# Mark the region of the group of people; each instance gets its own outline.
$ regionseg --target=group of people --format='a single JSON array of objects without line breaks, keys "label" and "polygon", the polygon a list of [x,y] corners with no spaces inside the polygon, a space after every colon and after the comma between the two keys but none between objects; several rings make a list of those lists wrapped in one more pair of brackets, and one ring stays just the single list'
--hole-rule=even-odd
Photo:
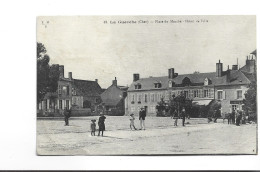
[{"label": "group of people", "polygon": [[226,114],[224,118],[223,119],[223,123],[226,117],[227,121],[228,119],[228,124],[237,124],[235,125],[240,126],[240,123],[242,119],[243,114],[242,116],[242,111],[239,111],[235,110],[237,111],[232,111],[232,113],[230,113]]},{"label": "group of people", "polygon": [[[146,113],[145,108],[140,108],[139,114],[140,126],[140,130],[145,130],[145,123]],[[137,129],[134,124],[134,120],[135,120],[134,114],[130,114],[130,129],[133,130],[137,130]]]},{"label": "group of people", "polygon": [[171,116],[172,119],[174,119],[174,126],[177,126],[178,120],[180,117],[182,120],[182,126],[185,126],[185,120],[187,115],[185,109],[186,108],[183,108],[180,114],[180,116],[178,113],[176,109],[174,111]]},{"label": "group of people", "polygon": [[[105,120],[106,118],[103,113],[101,113],[98,121],[99,130],[98,132],[98,136],[100,136],[100,132],[102,137],[103,137],[103,134],[105,130]],[[95,124],[96,120],[94,119],[93,118],[91,125],[91,136],[95,136],[96,126],[96,122]]]}]

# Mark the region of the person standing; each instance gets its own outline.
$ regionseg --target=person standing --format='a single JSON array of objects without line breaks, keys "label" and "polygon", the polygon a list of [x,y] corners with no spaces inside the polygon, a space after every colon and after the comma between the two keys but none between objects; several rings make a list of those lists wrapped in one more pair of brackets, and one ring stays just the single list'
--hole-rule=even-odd
[{"label": "person standing", "polygon": [[231,123],[234,124],[235,124],[235,111],[233,110],[231,114]]},{"label": "person standing", "polygon": [[145,121],[146,113],[144,109],[145,108],[141,108],[140,112],[139,113],[140,126],[140,130],[143,130],[141,129],[145,130]]},{"label": "person standing", "polygon": [[134,130],[138,130],[135,128],[134,122],[135,118],[134,119],[134,114],[131,114],[130,117],[130,128],[132,131],[132,126]]},{"label": "person standing", "polygon": [[240,126],[240,123],[242,116],[241,112],[237,112],[236,125],[236,126]]},{"label": "person standing", "polygon": [[185,119],[186,115],[185,108],[183,108],[182,111],[182,125],[185,126]]},{"label": "person standing", "polygon": [[94,119],[92,120],[90,121],[92,121],[91,126],[91,136],[95,136],[96,124],[95,122],[97,121]]},{"label": "person standing", "polygon": [[64,114],[65,126],[69,126],[69,119],[71,114],[71,110],[65,109],[64,112]]},{"label": "person standing", "polygon": [[229,113],[227,114],[228,124],[231,124],[231,114]]},{"label": "person standing", "polygon": [[177,126],[178,118],[179,118],[177,110],[175,108],[175,111],[173,113],[174,122],[174,126]]},{"label": "person standing", "polygon": [[101,132],[102,136],[103,138],[103,133],[105,129],[105,120],[106,118],[103,113],[101,113],[99,118],[98,123],[99,129],[98,136],[100,136],[100,130],[102,133]]}]

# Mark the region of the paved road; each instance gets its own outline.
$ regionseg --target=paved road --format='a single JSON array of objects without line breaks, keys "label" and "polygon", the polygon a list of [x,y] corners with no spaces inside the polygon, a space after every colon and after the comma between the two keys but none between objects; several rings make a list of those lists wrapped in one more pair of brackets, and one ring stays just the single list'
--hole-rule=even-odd
[{"label": "paved road", "polygon": [[[37,152],[41,155],[126,155],[173,154],[256,154],[256,125],[243,125],[239,126],[223,124],[222,121],[218,123],[213,123],[207,124],[206,119],[191,119],[187,121],[191,124],[188,124],[184,127],[180,126],[180,121],[178,127],[173,127],[173,121],[169,118],[149,118],[146,120],[147,124],[147,130],[142,130],[132,131],[128,128],[129,124],[127,117],[108,117],[106,123],[107,130],[104,137],[90,136],[89,129],[91,117],[86,118],[77,118],[70,120],[70,126],[64,126],[64,122],[61,120],[37,120]],[[139,126],[137,122],[135,126]]]}]

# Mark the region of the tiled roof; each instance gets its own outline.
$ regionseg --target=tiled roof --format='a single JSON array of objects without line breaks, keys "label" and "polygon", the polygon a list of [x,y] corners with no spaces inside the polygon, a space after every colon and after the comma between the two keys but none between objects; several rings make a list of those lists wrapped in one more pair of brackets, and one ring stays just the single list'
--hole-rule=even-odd
[{"label": "tiled roof", "polygon": [[[179,75],[172,80],[175,84],[175,86],[180,85],[181,85],[184,78],[189,78],[192,84],[203,85],[204,83],[205,78],[208,78],[212,83],[209,85],[223,85],[244,84],[249,84],[250,80],[240,71],[236,70],[230,70],[230,82],[227,82],[227,77],[226,72],[223,72],[223,76],[221,77],[216,77],[216,72],[204,73],[187,74]],[[129,91],[136,90],[135,87],[136,84],[141,84],[141,89],[137,89],[140,90],[144,90],[157,89],[159,88],[155,88],[154,83],[161,83],[161,88],[158,89],[168,89],[169,85],[168,83],[170,79],[166,76],[161,76],[163,77],[156,77],[142,78],[137,81],[132,83],[128,89]]]},{"label": "tiled roof", "polygon": [[81,80],[77,79],[73,79],[73,86],[76,90],[76,94],[78,95],[87,96],[99,96],[102,92],[102,90],[98,83],[95,81]]},{"label": "tiled roof", "polygon": [[106,104],[104,105],[112,106],[116,106],[124,97],[123,92],[125,92],[118,87],[114,85],[111,85],[110,87],[105,90],[107,91],[104,91],[101,95],[102,103]]},{"label": "tiled roof", "polygon": [[254,74],[253,73],[249,73],[244,71],[240,71],[252,82],[253,82],[257,81],[254,79],[256,79]]}]

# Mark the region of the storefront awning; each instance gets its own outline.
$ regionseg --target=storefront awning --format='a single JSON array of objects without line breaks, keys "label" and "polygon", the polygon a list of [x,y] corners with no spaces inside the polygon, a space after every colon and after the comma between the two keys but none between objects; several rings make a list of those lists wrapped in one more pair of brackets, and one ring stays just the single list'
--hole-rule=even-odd
[{"label": "storefront awning", "polygon": [[197,105],[203,105],[207,106],[212,100],[196,100],[192,102],[192,104]]}]

